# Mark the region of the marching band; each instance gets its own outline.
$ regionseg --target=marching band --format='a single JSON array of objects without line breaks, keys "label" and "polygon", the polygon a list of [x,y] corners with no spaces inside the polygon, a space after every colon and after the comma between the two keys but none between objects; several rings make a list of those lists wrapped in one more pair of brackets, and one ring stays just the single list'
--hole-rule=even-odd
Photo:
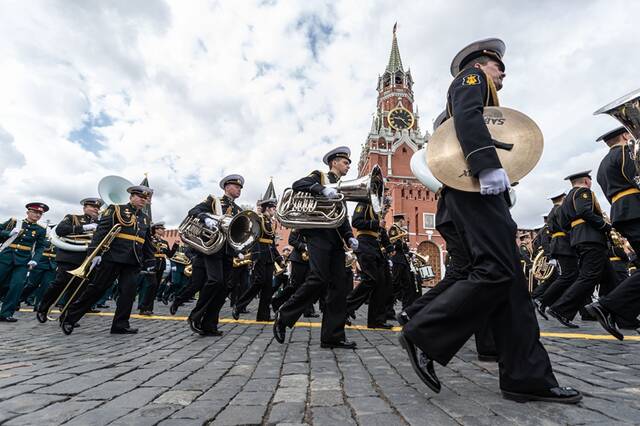
[{"label": "marching band", "polygon": [[[577,402],[583,397],[578,390],[559,386],[540,336],[535,312],[548,321],[550,316],[566,327],[576,328],[575,315],[598,320],[604,329],[622,341],[621,329],[640,328],[640,275],[630,273],[629,267],[640,249],[639,129],[638,124],[640,96],[627,97],[599,111],[617,117],[624,125],[597,138],[611,148],[598,169],[597,180],[612,208],[609,221],[592,189],[591,170],[567,175],[571,190],[550,195],[552,207],[532,244],[531,235],[518,235],[510,210],[514,201],[510,186],[536,166],[543,144],[529,118],[499,105],[498,94],[505,78],[504,41],[492,38],[466,45],[453,59],[445,112],[440,116],[417,177],[438,194],[436,227],[446,242],[449,260],[443,279],[423,296],[421,281],[428,276],[428,259],[409,251],[404,214],[394,214],[391,227],[385,221],[387,203],[382,172],[375,166],[369,175],[350,181],[343,180],[351,166],[351,152],[346,146],[333,149],[322,158],[327,170],[315,170],[293,183],[278,200],[270,189],[258,203],[257,211],[244,210],[236,204],[246,180],[235,173],[220,180],[221,196],[211,195],[188,211],[179,229],[180,239],[172,248],[164,238],[164,223],[152,223],[146,211],[155,190],[109,177],[99,184],[101,198],[82,199],[82,214],[68,214],[50,233],[36,222],[50,207],[38,202],[28,203],[25,220],[10,219],[0,225],[0,322],[16,322],[14,311],[35,289],[40,292],[34,308],[38,322],[47,322],[55,305],[60,308],[59,326],[67,336],[117,282],[117,302],[111,328],[113,334],[134,334],[139,331],[128,323],[137,292],[140,315],[153,315],[155,300],[170,303],[170,314],[198,296],[187,320],[191,330],[199,336],[221,336],[218,317],[227,297],[231,296],[233,318],[238,320],[253,299],[259,297],[256,321],[272,321],[275,341],[285,344],[287,328],[293,328],[300,317],[318,317],[313,305],[319,301],[322,312],[321,348],[356,349],[344,330],[364,303],[368,303],[367,328],[391,329],[388,319],[396,319],[403,328],[398,337],[416,374],[435,393],[442,389],[435,364],[445,366],[474,334],[479,360],[499,362],[500,390],[505,398],[517,401]],[[278,251],[277,224],[291,229],[286,250]],[[26,278],[38,267],[51,271],[46,283]],[[532,130],[523,137],[508,137],[516,126]],[[350,223],[345,202],[358,202]],[[394,302],[401,301],[403,310],[395,316]],[[353,287],[354,266],[359,275],[359,286]],[[494,125],[500,120],[507,124],[498,131]]]}]

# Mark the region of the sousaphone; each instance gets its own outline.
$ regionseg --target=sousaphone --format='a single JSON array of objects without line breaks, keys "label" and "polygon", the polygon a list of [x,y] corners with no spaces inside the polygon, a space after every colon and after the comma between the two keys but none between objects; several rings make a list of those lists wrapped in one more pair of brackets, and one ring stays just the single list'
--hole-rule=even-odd
[{"label": "sousaphone", "polygon": [[[483,117],[496,147],[499,159],[509,178],[512,183],[518,182],[530,172],[538,162],[542,154],[543,148],[543,135],[536,123],[523,113],[506,107],[484,107]],[[449,187],[463,191],[472,192],[480,192],[480,185],[478,179],[472,176],[456,134],[454,123],[455,117],[446,121],[438,127],[427,144],[426,157],[428,168],[436,179]]]}]

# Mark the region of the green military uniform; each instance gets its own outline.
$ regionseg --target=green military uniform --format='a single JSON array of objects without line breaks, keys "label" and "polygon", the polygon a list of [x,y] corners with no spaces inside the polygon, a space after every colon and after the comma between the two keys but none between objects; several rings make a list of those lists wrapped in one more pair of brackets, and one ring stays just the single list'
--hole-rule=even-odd
[{"label": "green military uniform", "polygon": [[30,305],[34,306],[38,306],[43,295],[46,290],[55,277],[57,265],[56,260],[56,247],[49,242],[48,247],[43,251],[41,259],[36,266],[30,273],[20,299],[20,302],[26,302]]},{"label": "green military uniform", "polygon": [[[41,225],[24,220],[20,224],[19,234],[9,245],[0,252],[0,279],[5,295],[0,312],[0,320],[11,318],[17,306],[25,282],[29,261],[40,262],[41,256],[46,244],[46,229]],[[18,224],[15,220],[11,219],[0,225],[0,241],[4,242],[12,237],[11,232]]]}]

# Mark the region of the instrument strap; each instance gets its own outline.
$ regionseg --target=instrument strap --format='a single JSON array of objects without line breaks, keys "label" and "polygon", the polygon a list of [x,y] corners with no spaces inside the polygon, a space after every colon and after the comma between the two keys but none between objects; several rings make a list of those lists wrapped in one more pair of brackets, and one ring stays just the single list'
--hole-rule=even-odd
[{"label": "instrument strap", "polygon": [[0,246],[0,252],[2,251],[9,246],[17,239],[23,234],[22,226],[23,224],[23,220],[15,220],[14,218],[15,225],[9,230],[17,229],[15,228],[19,229],[19,232],[11,237],[10,237],[1,245]]}]

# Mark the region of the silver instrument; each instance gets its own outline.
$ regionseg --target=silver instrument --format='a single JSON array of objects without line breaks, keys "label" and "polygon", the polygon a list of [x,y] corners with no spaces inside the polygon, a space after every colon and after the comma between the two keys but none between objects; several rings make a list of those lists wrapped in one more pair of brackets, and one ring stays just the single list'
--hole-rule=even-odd
[{"label": "silver instrument", "polygon": [[640,93],[640,88],[606,105],[594,112],[594,115],[607,114],[618,120],[628,131],[632,135],[633,139],[629,141],[629,146],[636,171],[636,175],[634,178],[636,185],[640,186]]},{"label": "silver instrument", "polygon": [[332,199],[322,196],[315,196],[310,193],[287,188],[284,192],[278,205],[276,214],[279,222],[286,228],[298,229],[321,228],[327,229],[338,228],[348,216],[346,201],[362,201],[370,203],[375,213],[380,213],[383,207],[384,179],[380,167],[375,165],[370,174],[353,180],[345,181],[324,185],[325,187],[334,188],[338,191],[339,198]]},{"label": "silver instrument", "polygon": [[18,233],[17,233],[10,237],[3,243],[0,246],[0,252],[1,252],[6,248],[10,246],[15,240],[21,236],[23,232],[22,227],[23,221],[21,220],[17,220],[13,229],[19,229]]},{"label": "silver instrument", "polygon": [[245,250],[254,244],[261,234],[261,222],[260,217],[256,212],[249,210],[245,210],[234,216],[210,214],[206,214],[206,217],[214,220],[216,226],[212,229],[206,226],[204,221],[196,217],[187,216],[180,225],[178,229],[180,235],[185,244],[206,255],[210,255],[216,253],[223,247],[226,241],[235,251],[241,251]]}]

